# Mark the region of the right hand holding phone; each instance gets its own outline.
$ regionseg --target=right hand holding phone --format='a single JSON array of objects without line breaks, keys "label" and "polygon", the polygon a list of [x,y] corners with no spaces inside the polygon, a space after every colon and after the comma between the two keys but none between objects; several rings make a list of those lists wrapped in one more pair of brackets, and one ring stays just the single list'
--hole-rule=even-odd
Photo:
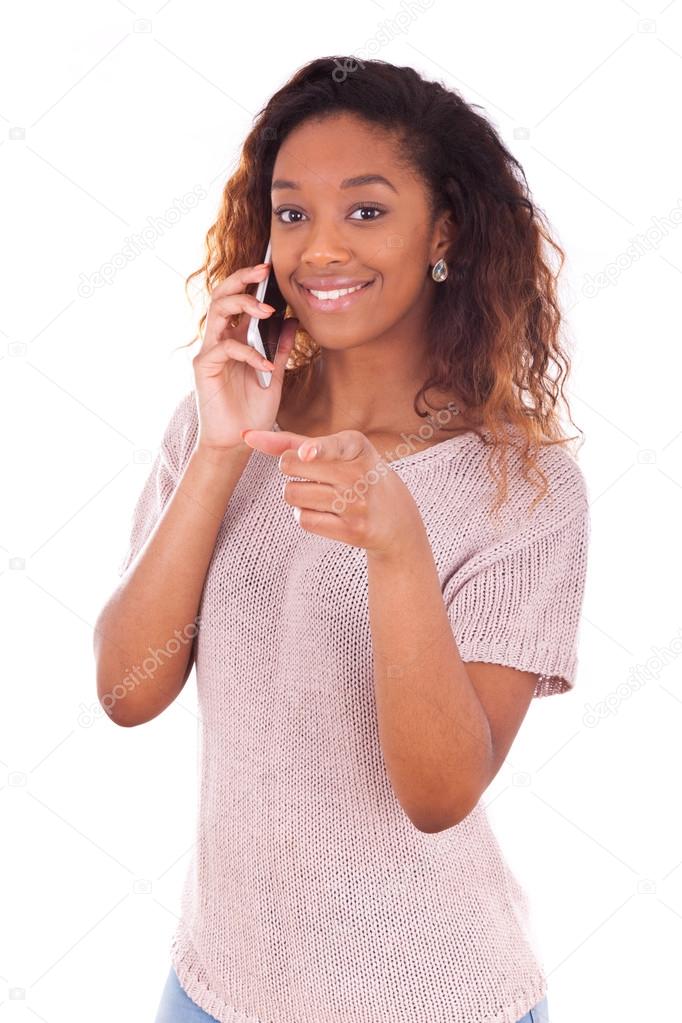
[{"label": "right hand holding phone", "polygon": [[[266,317],[271,314],[272,306],[263,306],[251,295],[244,291],[245,285],[261,281],[268,272],[267,264],[238,269],[212,290],[201,348],[192,361],[195,380],[199,421],[198,445],[222,449],[248,449],[241,437],[241,431],[247,429],[270,430],[276,418],[279,407],[286,363],[293,347],[298,322],[294,317],[284,320],[274,361],[265,360],[246,340],[249,316]],[[256,369],[272,371],[270,387],[261,387],[256,373]],[[230,320],[243,313],[237,327],[229,327]]]}]

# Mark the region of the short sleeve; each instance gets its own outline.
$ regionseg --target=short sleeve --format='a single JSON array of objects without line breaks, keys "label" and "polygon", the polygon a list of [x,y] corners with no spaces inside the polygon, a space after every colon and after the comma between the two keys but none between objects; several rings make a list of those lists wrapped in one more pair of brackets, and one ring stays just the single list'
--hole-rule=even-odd
[{"label": "short sleeve", "polygon": [[124,555],[119,561],[117,571],[119,576],[123,575],[143,547],[173,494],[191,451],[196,434],[196,421],[194,395],[193,391],[185,395],[175,408],[164,431],[159,448],[135,504],[129,526],[128,544]]},{"label": "short sleeve", "polygon": [[573,688],[577,669],[579,628],[585,586],[590,526],[588,505],[553,529],[516,546],[512,543],[482,557],[475,571],[465,570],[454,574],[445,588],[444,596],[448,615],[462,660],[495,663],[536,673],[538,677],[533,696],[539,697],[563,693]]}]

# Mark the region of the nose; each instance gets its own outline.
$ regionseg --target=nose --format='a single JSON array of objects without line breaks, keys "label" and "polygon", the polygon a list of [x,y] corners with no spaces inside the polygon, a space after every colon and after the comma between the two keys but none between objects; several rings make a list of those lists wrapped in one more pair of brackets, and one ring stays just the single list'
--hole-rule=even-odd
[{"label": "nose", "polygon": [[324,267],[330,265],[344,265],[350,262],[352,258],[352,254],[341,233],[334,225],[318,223],[307,235],[300,256],[300,263],[313,268]]}]

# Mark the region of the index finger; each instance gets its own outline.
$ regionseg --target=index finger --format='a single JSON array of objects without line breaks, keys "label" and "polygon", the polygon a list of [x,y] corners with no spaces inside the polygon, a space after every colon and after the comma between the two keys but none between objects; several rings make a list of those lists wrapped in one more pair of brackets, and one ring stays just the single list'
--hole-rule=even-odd
[{"label": "index finger", "polygon": [[[307,464],[314,461],[318,465],[339,461],[350,462],[359,457],[365,452],[368,444],[366,437],[357,430],[343,430],[333,434],[307,438],[295,448],[295,462]],[[287,450],[294,448],[296,435],[291,433],[292,441]],[[282,455],[284,457],[286,450]]]},{"label": "index finger", "polygon": [[271,264],[260,264],[249,267],[239,268],[227,276],[223,281],[219,282],[211,292],[211,299],[219,298],[225,295],[230,295],[243,293],[247,285],[261,280],[267,271],[271,266]]}]

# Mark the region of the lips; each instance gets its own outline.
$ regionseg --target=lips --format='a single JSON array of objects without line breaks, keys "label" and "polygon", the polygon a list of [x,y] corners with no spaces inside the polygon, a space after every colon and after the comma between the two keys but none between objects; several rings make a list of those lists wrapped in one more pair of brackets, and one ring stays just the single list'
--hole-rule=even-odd
[{"label": "lips", "polygon": [[331,292],[340,291],[348,292],[348,295],[343,295],[336,299],[317,299],[321,301],[336,301],[342,298],[351,296],[370,285],[372,281],[364,283],[360,283],[353,285],[348,285],[333,287],[317,287],[311,288],[302,286],[306,292],[312,295],[313,291],[331,293]]},{"label": "lips", "polygon": [[[365,282],[358,282],[357,290],[334,299],[321,299],[312,294],[310,289],[297,282],[303,293],[308,304],[312,309],[324,312],[342,311],[348,308],[361,298],[375,280]],[[315,287],[315,290],[342,290],[353,285],[349,284],[344,286],[338,285],[334,286],[328,285],[324,288]]]},{"label": "lips", "polygon": [[373,279],[368,280],[364,279],[354,279],[330,276],[317,278],[313,277],[297,280],[296,283],[306,290],[330,291],[337,290],[343,290],[360,286],[365,286],[372,283]]}]

